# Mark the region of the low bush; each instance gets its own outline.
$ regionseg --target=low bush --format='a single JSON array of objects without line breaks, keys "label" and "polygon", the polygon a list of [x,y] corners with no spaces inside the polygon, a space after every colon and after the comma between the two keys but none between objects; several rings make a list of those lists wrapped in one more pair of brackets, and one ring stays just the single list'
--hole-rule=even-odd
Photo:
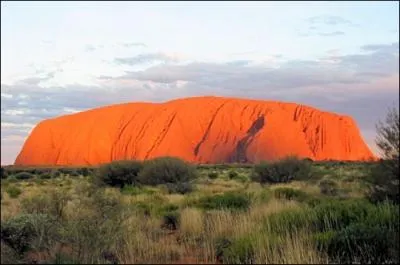
[{"label": "low bush", "polygon": [[70,256],[64,253],[57,253],[56,252],[55,257],[49,264],[86,264],[81,262],[73,257]]},{"label": "low bush", "polygon": [[218,174],[219,176],[218,172],[212,171],[214,172],[209,172],[208,175],[209,180],[210,179],[214,179],[218,178]]},{"label": "low bush", "polygon": [[93,172],[93,170],[89,168],[85,167],[81,167],[83,168],[78,168],[77,171],[78,174],[84,176],[88,176],[92,174]]},{"label": "low bush", "polygon": [[338,194],[338,186],[336,182],[332,180],[323,180],[319,183],[320,191],[323,195],[334,196]]},{"label": "low bush", "polygon": [[278,188],[274,189],[274,194],[275,198],[281,199],[292,200],[300,201],[300,202],[304,201],[309,197],[308,194],[298,189],[297,189],[282,187],[283,188]]},{"label": "low bush", "polygon": [[126,185],[122,188],[121,189],[121,193],[124,195],[135,195],[142,194],[143,192],[142,188],[136,186],[130,185]]},{"label": "low bush", "polygon": [[311,163],[305,160],[301,160],[295,157],[287,157],[287,158],[274,162],[262,162],[254,166],[253,175],[253,180],[260,182],[261,184],[268,183],[276,183],[289,182],[293,180],[302,180],[310,178],[311,167]]},{"label": "low bush", "polygon": [[106,185],[123,188],[126,185],[138,185],[138,173],[142,170],[143,164],[138,161],[115,161],[103,165],[99,167],[96,173],[96,180],[98,184],[102,185]]},{"label": "low bush", "polygon": [[74,170],[72,171],[68,174],[70,177],[79,177],[81,175],[78,170]]},{"label": "low bush", "polygon": [[377,208],[375,207],[367,201],[362,199],[356,199],[352,200],[328,200],[313,207],[311,216],[313,217],[313,227],[318,231],[338,230],[343,228],[353,223],[361,222],[365,222],[369,218],[377,213]]},{"label": "low bush", "polygon": [[21,172],[16,174],[15,173],[15,178],[19,180],[25,180],[34,178],[34,175],[30,173],[26,172]]},{"label": "low bush", "polygon": [[1,239],[9,246],[13,249],[20,255],[21,255],[30,249],[34,246],[38,249],[47,248],[51,247],[56,230],[55,228],[56,224],[52,218],[44,214],[19,214],[1,223]]},{"label": "low bush", "polygon": [[224,262],[224,253],[227,248],[232,245],[232,241],[226,238],[217,238],[215,241],[215,252],[216,258],[218,262],[223,264]]},{"label": "low bush", "polygon": [[206,196],[199,199],[195,204],[198,207],[208,210],[216,209],[239,210],[246,210],[250,207],[251,199],[249,195],[241,193],[230,192],[226,192],[226,193],[218,195],[210,196]]},{"label": "low bush", "polygon": [[139,174],[140,183],[150,185],[155,185],[171,183],[187,183],[196,178],[197,174],[195,167],[191,165],[183,160],[179,158],[173,157],[160,157],[145,162],[143,169]]},{"label": "low bush", "polygon": [[24,198],[21,202],[22,211],[29,214],[48,214],[59,220],[61,220],[64,216],[65,208],[70,198],[66,191],[51,190],[47,193],[38,195],[32,197]]},{"label": "low bush", "polygon": [[278,233],[276,234],[294,233],[303,229],[310,227],[313,222],[313,217],[312,212],[308,209],[303,209],[290,209],[284,210],[280,212],[271,214],[269,217],[264,220],[264,228],[266,229],[266,233]]},{"label": "low bush", "polygon": [[15,250],[1,240],[0,244],[0,264],[19,264],[20,260],[20,258],[18,254]]},{"label": "low bush", "polygon": [[64,222],[61,232],[63,242],[72,248],[70,254],[74,254],[70,257],[85,264],[96,263],[103,263],[101,256],[104,251],[113,249],[126,232],[123,228],[123,223],[127,218],[127,211],[118,193],[110,193],[103,189],[98,189],[89,197],[79,202],[76,208],[76,212],[73,217]]},{"label": "low bush", "polygon": [[186,194],[192,192],[194,188],[193,187],[192,183],[188,182],[181,182],[179,183],[167,183],[166,185],[167,189],[170,194],[175,193],[182,194]]},{"label": "low bush", "polygon": [[246,175],[240,174],[239,174],[234,178],[233,179],[242,183],[245,183],[249,181],[249,179]]},{"label": "low bush", "polygon": [[19,188],[15,186],[9,186],[6,190],[6,191],[12,199],[13,198],[18,198],[19,196],[22,192],[23,191]]},{"label": "low bush", "polygon": [[52,177],[51,173],[44,172],[46,173],[43,173],[39,175],[39,179],[43,179],[41,180],[47,179],[51,179]]},{"label": "low bush", "polygon": [[61,171],[60,171],[57,169],[52,169],[50,172],[51,178],[57,178],[61,176]]},{"label": "low bush", "polygon": [[7,180],[9,184],[10,183],[15,183],[19,181],[20,180],[16,179],[14,175],[10,175]]},{"label": "low bush", "polygon": [[361,223],[354,223],[338,231],[330,231],[318,234],[315,239],[318,247],[327,253],[332,262],[338,262],[348,264],[358,263],[365,264],[394,264],[398,263],[398,256],[394,253],[398,253],[399,249],[399,245],[398,232],[385,229],[375,226],[371,226]]},{"label": "low bush", "polygon": [[233,179],[237,177],[238,177],[238,173],[234,170],[230,170],[228,173],[228,175],[229,179]]},{"label": "low bush", "polygon": [[163,215],[163,219],[161,227],[165,229],[172,230],[177,230],[179,226],[180,220],[179,216],[180,218],[179,212],[175,211],[171,211]]},{"label": "low bush", "polygon": [[28,250],[31,242],[35,236],[35,232],[31,220],[32,215],[20,215],[9,219],[1,224],[1,237],[4,242],[13,249],[20,255]]},{"label": "low bush", "polygon": [[154,194],[156,191],[150,189],[146,187],[142,186],[125,185],[121,190],[121,194],[126,195],[131,195],[148,194]]},{"label": "low bush", "polygon": [[255,251],[255,245],[254,247],[255,240],[249,236],[241,237],[237,239],[231,241],[227,240],[220,240],[217,242],[216,253],[219,253],[218,257],[223,264],[255,264],[255,259],[254,255]]},{"label": "low bush", "polygon": [[0,171],[0,175],[1,179],[6,179],[8,176],[8,172],[4,169],[6,168],[1,167]]},{"label": "low bush", "polygon": [[398,169],[399,165],[399,161],[387,160],[382,160],[372,168],[368,177],[367,181],[371,184],[367,196],[371,202],[375,203],[379,203],[387,200],[398,204],[400,203],[399,188],[399,175]]},{"label": "low bush", "polygon": [[266,224],[269,229],[278,232],[285,232],[286,230],[308,228],[315,232],[326,232],[332,230],[338,231],[350,225],[358,223],[364,224],[370,227],[378,226],[384,229],[400,230],[398,222],[399,214],[399,209],[390,204],[375,206],[367,201],[360,199],[355,200],[322,200],[311,208],[307,208],[291,210],[287,210],[277,213],[271,214],[266,220]]}]

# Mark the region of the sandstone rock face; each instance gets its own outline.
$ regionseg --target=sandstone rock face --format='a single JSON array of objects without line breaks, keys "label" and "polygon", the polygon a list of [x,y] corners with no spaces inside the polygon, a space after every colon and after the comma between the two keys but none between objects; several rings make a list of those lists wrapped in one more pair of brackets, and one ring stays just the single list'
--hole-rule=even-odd
[{"label": "sandstone rock face", "polygon": [[15,162],[16,165],[94,165],[121,159],[149,159],[159,156],[176,156],[191,162],[202,163],[258,162],[262,160],[270,160],[279,159],[288,155],[294,155],[315,160],[367,160],[375,158],[364,142],[354,121],[349,117],[321,111],[311,107],[290,103],[216,97],[196,97],[170,101],[165,103],[133,103],[108,106],[70,115],[58,117],[40,122],[31,132]]}]

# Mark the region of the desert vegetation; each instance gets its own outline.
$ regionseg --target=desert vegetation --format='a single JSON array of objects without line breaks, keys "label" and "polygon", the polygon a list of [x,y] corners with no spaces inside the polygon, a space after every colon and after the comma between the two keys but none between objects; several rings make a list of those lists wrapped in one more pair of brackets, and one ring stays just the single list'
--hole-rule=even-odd
[{"label": "desert vegetation", "polygon": [[[14,168],[4,168],[1,189],[2,198],[1,203],[1,255],[2,263],[23,263],[42,262],[56,264],[75,263],[106,263],[111,264],[138,263],[283,263],[396,263],[399,258],[399,208],[391,199],[375,201],[370,199],[374,191],[369,178],[379,163],[348,163],[334,162],[318,163],[291,158],[274,164],[262,163],[253,167],[245,165],[204,165],[196,167],[176,158],[158,158],[148,163],[117,161],[82,174],[82,169],[66,170],[61,168],[27,170],[27,177],[16,177],[22,173]],[[287,178],[280,170],[282,163],[286,174],[300,177]],[[303,173],[296,175],[300,167]]]},{"label": "desert vegetation", "polygon": [[[33,168],[1,167],[1,263],[87,264],[180,263],[240,264],[281,263],[324,264],[336,263],[391,264],[399,263],[399,220],[398,145],[393,147],[380,162],[352,162],[334,161],[316,162],[290,157],[275,162],[264,162],[254,165],[229,164],[213,165],[192,165],[178,158],[162,157],[147,161],[117,161],[97,167],[75,168]],[[398,141],[398,131],[393,133],[393,127],[398,126],[398,118],[381,125],[390,127],[377,141]]]}]

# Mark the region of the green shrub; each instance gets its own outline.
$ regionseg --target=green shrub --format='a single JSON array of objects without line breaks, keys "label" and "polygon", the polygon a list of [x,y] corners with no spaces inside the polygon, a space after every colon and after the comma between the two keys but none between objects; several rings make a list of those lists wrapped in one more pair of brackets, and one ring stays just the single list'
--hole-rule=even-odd
[{"label": "green shrub", "polygon": [[19,188],[15,186],[11,186],[7,188],[6,191],[12,199],[13,198],[18,198],[18,197],[22,192],[23,191]]},{"label": "green shrub", "polygon": [[273,196],[272,192],[270,191],[272,190],[264,189],[257,195],[259,196],[255,197],[262,203],[266,203],[270,201]]},{"label": "green shrub", "polygon": [[123,205],[118,194],[110,194],[101,189],[99,189],[87,200],[81,202],[83,207],[77,207],[77,210],[81,209],[90,209],[90,211],[83,210],[79,215],[65,223],[62,228],[61,235],[64,242],[69,246],[71,246],[73,255],[71,258],[78,260],[84,264],[97,263],[104,263],[101,260],[101,255],[104,250],[108,250],[115,246],[126,232],[123,228],[123,223],[127,216]]},{"label": "green shrub", "polygon": [[52,169],[50,172],[51,177],[53,178],[57,178],[61,176],[61,171],[60,171],[57,169]]},{"label": "green shrub", "polygon": [[142,184],[154,185],[172,183],[185,183],[189,182],[195,178],[197,174],[195,167],[187,163],[179,158],[171,157],[160,157],[145,162],[143,169],[139,174],[139,179]]},{"label": "green shrub", "polygon": [[65,208],[70,198],[66,191],[62,190],[50,190],[48,193],[22,199],[21,203],[22,211],[26,213],[33,214],[48,214],[54,217],[59,220],[63,218],[64,214]]},{"label": "green shrub", "polygon": [[1,167],[0,171],[0,175],[1,179],[6,179],[8,176],[8,172],[4,169],[6,168]]},{"label": "green shrub", "polygon": [[317,243],[322,249],[326,251],[333,262],[338,262],[346,264],[352,264],[356,263],[367,264],[399,263],[394,255],[394,251],[399,252],[398,239],[398,233],[385,229],[374,226],[371,227],[361,223],[356,223],[346,227],[337,232],[332,231],[325,233],[324,237],[317,238]]},{"label": "green shrub", "polygon": [[68,175],[71,177],[79,177],[80,175],[79,171],[78,170],[75,170],[71,171]]},{"label": "green shrub", "polygon": [[228,241],[224,240],[218,242],[217,247],[217,251],[220,255],[219,256],[222,260],[223,264],[255,264],[254,253],[255,248],[254,245],[255,240],[249,236],[245,236],[247,237],[242,237],[232,241]]},{"label": "green shrub", "polygon": [[399,185],[400,179],[399,180],[400,148],[400,131],[399,108],[395,106],[391,106],[388,110],[385,120],[381,120],[376,124],[377,134],[375,141],[377,146],[381,152],[383,158],[371,172],[370,180],[372,187],[368,197],[374,203],[388,200],[398,204],[400,203],[399,191],[400,191]]},{"label": "green shrub", "polygon": [[216,258],[218,262],[223,264],[224,262],[224,253],[227,248],[232,244],[231,240],[230,240],[226,238],[217,238],[215,241],[215,252]]},{"label": "green shrub", "polygon": [[146,216],[150,216],[152,215],[153,207],[155,207],[151,204],[143,202],[137,202],[133,204],[132,203],[132,207],[135,211],[141,215]]},{"label": "green shrub", "polygon": [[56,253],[55,257],[50,264],[84,264],[86,263],[81,263],[80,261],[64,253]]},{"label": "green shrub", "polygon": [[50,199],[48,195],[46,194],[39,194],[39,195],[22,199],[21,202],[21,208],[22,212],[29,214],[42,214],[48,212],[50,203]]},{"label": "green shrub", "polygon": [[358,223],[362,223],[370,227],[374,227],[377,226],[383,228],[399,230],[398,217],[399,219],[399,210],[396,206],[388,204],[374,205],[365,200],[357,199],[359,200],[332,200],[321,203],[312,208],[312,212],[315,217],[314,218],[313,226],[316,231],[327,231],[331,229],[338,230],[342,229],[352,224]]},{"label": "green shrub", "polygon": [[80,175],[84,176],[88,176],[92,173],[90,169],[86,167],[82,167],[82,168],[77,169],[77,173]]},{"label": "green shrub", "polygon": [[278,188],[274,189],[274,196],[279,199],[283,199],[300,201],[300,202],[304,201],[309,197],[308,194],[302,191],[297,189],[289,188],[281,187],[283,188]]},{"label": "green shrub", "polygon": [[154,194],[155,192],[156,191],[146,188],[148,187],[140,186],[126,185],[121,189],[121,193],[125,195],[130,195],[147,194]]},{"label": "green shrub", "polygon": [[[55,232],[54,227],[55,227],[55,223],[53,219],[46,215],[28,214],[20,214],[9,219],[1,223],[1,237],[4,242],[13,249],[20,255],[24,253],[28,250],[33,246],[37,248],[50,247],[52,244],[52,238]],[[40,237],[40,241],[35,241],[36,237]]]},{"label": "green shrub", "polygon": [[197,201],[196,205],[207,210],[218,209],[241,210],[247,210],[249,207],[251,202],[250,197],[246,194],[231,192],[226,192],[226,193],[219,195],[210,196],[206,196],[201,198]]},{"label": "green shrub", "polygon": [[43,180],[46,179],[51,179],[52,177],[51,173],[48,173],[46,172],[41,174],[40,173],[39,178]]},{"label": "green shrub", "polygon": [[9,184],[10,183],[15,183],[19,181],[15,178],[15,176],[14,175],[10,175],[8,179],[7,178]]},{"label": "green shrub", "polygon": [[339,230],[356,223],[362,223],[371,226],[378,226],[383,228],[400,229],[396,220],[399,216],[399,209],[394,206],[389,204],[385,205],[375,206],[367,201],[359,199],[357,200],[339,200],[322,200],[311,208],[298,209],[294,210],[287,210],[270,215],[267,219],[269,227],[274,230],[283,232],[287,229],[295,229],[307,227],[316,232],[324,232],[332,230]]},{"label": "green shrub", "polygon": [[242,183],[245,183],[249,181],[248,177],[244,175],[240,174],[239,174],[233,179],[236,180]]},{"label": "green shrub", "polygon": [[323,180],[319,183],[320,191],[321,193],[325,195],[334,196],[338,194],[338,186],[336,182],[332,180]]},{"label": "green shrub", "polygon": [[163,219],[161,227],[170,230],[177,230],[179,226],[180,221],[180,217],[179,212],[175,211],[170,211],[172,212],[168,212],[163,215]]},{"label": "green shrub", "polygon": [[230,170],[228,173],[228,175],[229,179],[233,179],[237,177],[238,177],[238,173],[234,170]]},{"label": "green shrub", "polygon": [[218,172],[212,171],[214,172],[209,172],[208,175],[209,180],[210,179],[214,179],[218,178],[218,174],[219,176]]},{"label": "green shrub", "polygon": [[331,229],[338,230],[349,225],[353,223],[362,222],[370,215],[373,214],[375,209],[373,205],[364,200],[333,200],[329,201],[326,201],[322,203],[315,206],[312,210],[314,217],[314,221],[313,226],[319,231],[326,231]]},{"label": "green shrub", "polygon": [[[101,263],[101,254],[104,250],[108,250],[117,244],[126,230],[123,230],[123,223],[127,217],[124,205],[120,202],[120,194],[108,193],[103,189],[98,189],[90,197],[80,201],[75,210],[80,212],[75,216],[64,223],[60,232],[64,243],[72,248],[71,254],[73,259],[81,261],[84,264],[97,263]],[[85,210],[90,208],[90,211]]]},{"label": "green shrub", "polygon": [[0,244],[0,264],[19,264],[20,260],[20,258],[18,254],[15,250],[1,240]]},{"label": "green shrub", "polygon": [[311,226],[313,221],[313,217],[312,212],[307,209],[297,209],[293,210],[289,209],[288,210],[284,210],[278,213],[274,213],[269,216],[265,221],[265,228],[267,231],[267,233],[273,232],[276,233],[293,233],[295,232]]},{"label": "green shrub", "polygon": [[167,189],[170,194],[175,193],[181,194],[185,194],[189,193],[193,191],[193,187],[192,183],[188,182],[180,182],[178,183],[167,183],[166,185]]},{"label": "green shrub", "polygon": [[300,160],[295,157],[288,157],[282,160],[274,162],[262,162],[259,164],[255,165],[253,172],[253,180],[258,181],[262,184],[267,183],[275,183],[288,182],[294,180],[301,180],[308,179],[310,175],[311,169],[311,163],[304,160]]},{"label": "green shrub", "polygon": [[114,186],[123,188],[126,185],[136,185],[138,182],[138,173],[142,170],[143,164],[138,161],[113,161],[113,162],[106,164],[99,167],[96,173],[96,179],[99,184],[104,185]]},{"label": "green shrub", "polygon": [[15,178],[19,180],[25,180],[34,178],[34,175],[30,173],[26,172],[21,172],[16,174],[15,173]]},{"label": "green shrub", "polygon": [[122,188],[121,189],[121,193],[125,195],[135,195],[142,194],[143,192],[142,188],[136,186],[130,185],[126,185]]},{"label": "green shrub", "polygon": [[390,160],[382,160],[372,168],[369,175],[367,180],[371,185],[369,190],[367,196],[371,202],[376,203],[382,202],[386,200],[399,204],[400,200],[399,195],[399,188],[398,161]]},{"label": "green shrub", "polygon": [[65,175],[69,175],[73,173],[74,172],[76,172],[76,169],[74,168],[59,168],[58,171],[63,174]]},{"label": "green shrub", "polygon": [[19,254],[21,254],[28,250],[30,246],[30,242],[34,239],[35,233],[34,228],[31,222],[31,215],[20,215],[7,220],[1,224],[1,237],[4,242],[12,248]]},{"label": "green shrub", "polygon": [[332,263],[375,263],[390,262],[394,263],[398,259],[399,245],[399,234],[400,230],[399,219],[399,208],[392,204],[374,205],[365,200],[344,200],[322,200],[312,208],[288,210],[272,214],[266,218],[264,227],[267,233],[272,234],[291,233],[305,229],[310,232],[314,233],[314,240],[319,249],[326,252],[329,256]]}]

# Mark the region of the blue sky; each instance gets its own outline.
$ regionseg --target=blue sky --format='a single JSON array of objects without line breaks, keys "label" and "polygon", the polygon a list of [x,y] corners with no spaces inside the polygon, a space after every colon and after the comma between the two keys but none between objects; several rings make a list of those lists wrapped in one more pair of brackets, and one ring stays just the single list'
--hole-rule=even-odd
[{"label": "blue sky", "polygon": [[374,151],[375,123],[385,115],[388,106],[398,104],[399,82],[399,2],[367,2],[1,2],[1,164],[12,163],[33,126],[43,119],[104,105],[134,101],[163,101],[180,97],[203,95],[233,96],[298,102],[326,110],[353,116],[360,128],[365,139]]}]

